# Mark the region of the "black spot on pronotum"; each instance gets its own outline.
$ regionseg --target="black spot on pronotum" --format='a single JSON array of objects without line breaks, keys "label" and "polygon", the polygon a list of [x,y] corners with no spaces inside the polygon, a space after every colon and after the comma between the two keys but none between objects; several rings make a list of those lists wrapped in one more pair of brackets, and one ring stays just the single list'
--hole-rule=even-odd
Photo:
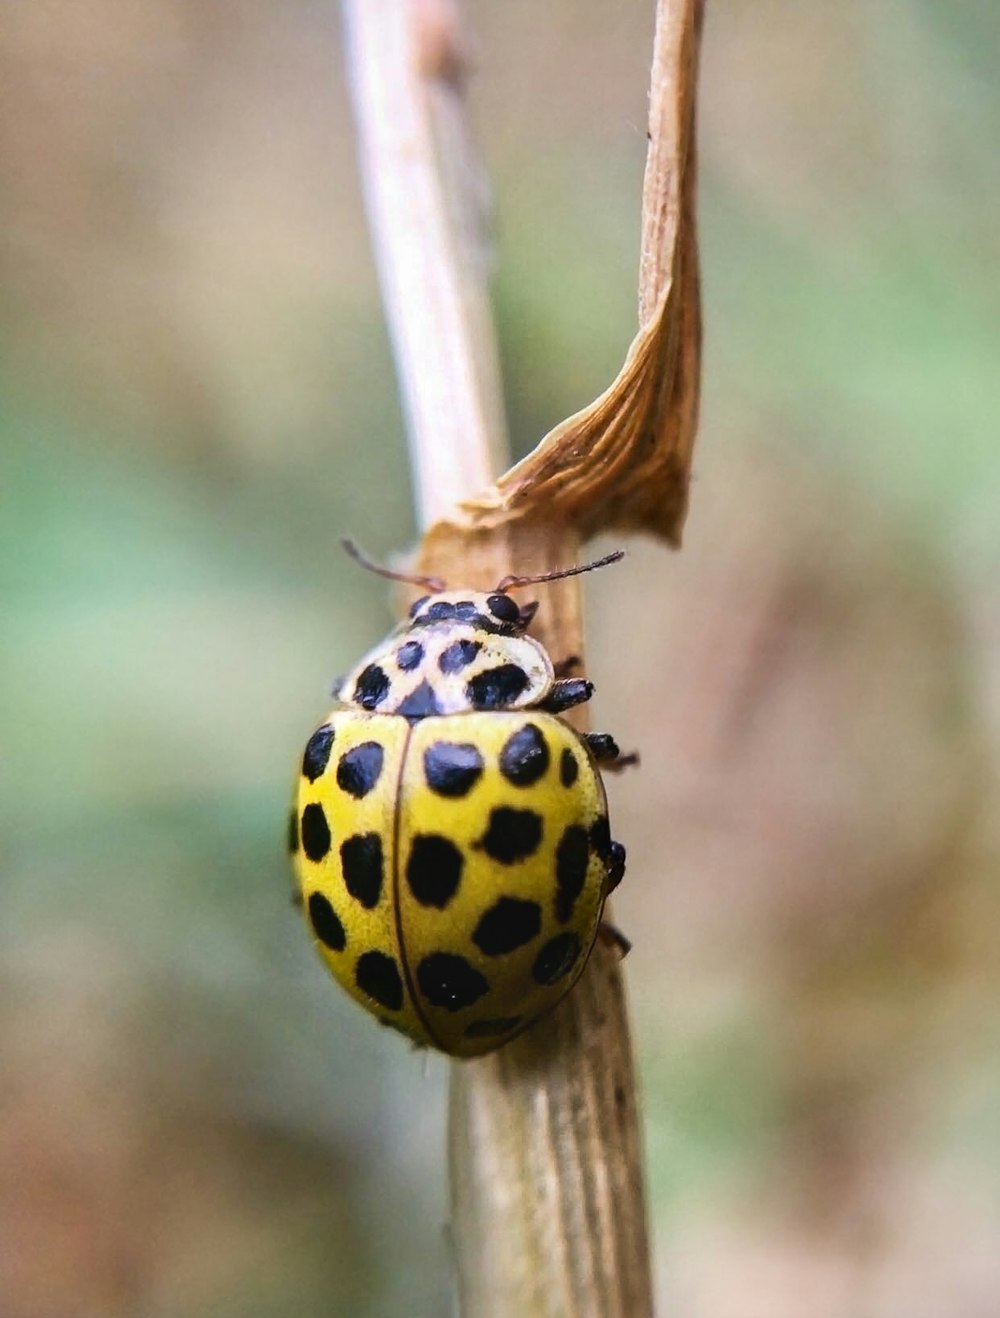
[{"label": "black spot on pronotum", "polygon": [[303,850],[309,859],[316,862],[320,861],[327,855],[331,844],[331,833],[322,805],[312,802],[304,808],[301,818],[300,833]]},{"label": "black spot on pronotum", "polygon": [[403,1005],[403,984],[399,969],[395,961],[391,956],[376,950],[364,952],[359,958],[355,967],[355,983],[361,991],[385,1008],[398,1011]]},{"label": "black spot on pronotum", "polygon": [[481,642],[465,639],[460,639],[450,645],[440,653],[438,660],[438,666],[442,674],[454,674],[470,664],[482,648]]},{"label": "black spot on pronotum", "polygon": [[339,760],[336,774],[337,782],[341,789],[357,799],[363,798],[374,789],[381,774],[384,760],[384,752],[381,745],[373,740],[351,747]]},{"label": "black spot on pronotum", "polygon": [[421,993],[431,1005],[454,1012],[472,1005],[489,991],[489,984],[485,977],[462,957],[451,953],[437,952],[424,957],[416,968],[416,980]]},{"label": "black spot on pronotum", "polygon": [[374,710],[385,698],[389,691],[390,685],[389,677],[382,668],[375,664],[368,664],[356,680],[353,701],[366,710]]},{"label": "black spot on pronotum", "polygon": [[562,750],[560,762],[560,781],[564,787],[569,788],[573,786],[577,780],[579,772],[578,762],[572,751],[567,747]]},{"label": "black spot on pronotum", "polygon": [[476,845],[484,849],[490,857],[503,864],[512,864],[533,854],[541,842],[543,826],[541,817],[535,811],[515,809],[508,807],[498,807],[491,811],[489,824],[486,832]]},{"label": "black spot on pronotum", "polygon": [[461,851],[449,839],[437,834],[416,835],[412,841],[406,868],[406,879],[413,896],[421,905],[443,909],[453,897],[459,885],[464,861]]},{"label": "black spot on pronotum", "polygon": [[565,830],[558,844],[556,854],[556,878],[555,915],[562,924],[570,919],[575,903],[583,889],[586,877],[590,851],[588,837],[585,829],[578,825],[570,825]]},{"label": "black spot on pronotum", "polygon": [[312,892],[308,899],[308,911],[311,924],[318,939],[328,948],[334,951],[342,951],[346,944],[346,935],[342,924],[326,897],[318,892]]},{"label": "black spot on pronotum", "polygon": [[549,749],[543,734],[535,724],[529,723],[513,733],[502,748],[499,759],[500,771],[507,780],[517,786],[529,786],[537,782],[547,771],[550,761]]},{"label": "black spot on pronotum", "polygon": [[483,1019],[470,1023],[464,1030],[465,1037],[473,1039],[478,1038],[492,1038],[507,1034],[522,1023],[524,1017],[518,1016],[487,1019]]},{"label": "black spot on pronotum", "polygon": [[454,602],[438,600],[434,602],[425,610],[420,619],[421,622],[434,622],[454,619],[456,610]]},{"label": "black spot on pronotum", "polygon": [[419,641],[411,640],[402,644],[396,652],[396,661],[398,666],[402,671],[409,672],[416,668],[422,661],[424,657],[424,648]]},{"label": "black spot on pronotum", "polygon": [[349,836],[341,845],[340,852],[344,883],[349,894],[368,909],[373,909],[380,900],[383,881],[383,854],[381,837],[377,832]]},{"label": "black spot on pronotum", "polygon": [[474,744],[438,741],[432,744],[424,753],[424,770],[426,781],[431,790],[444,797],[458,798],[466,795],[480,778],[484,768],[484,762],[481,754]]},{"label": "black spot on pronotum", "polygon": [[523,668],[515,664],[504,664],[484,671],[475,675],[466,685],[466,695],[474,708],[482,710],[502,708],[511,704],[526,690],[529,684],[528,676]]},{"label": "black spot on pronotum", "polygon": [[287,840],[287,845],[289,853],[293,856],[298,852],[299,846],[298,817],[297,812],[293,809],[290,813],[288,821]]},{"label": "black spot on pronotum", "polygon": [[442,710],[433,689],[425,679],[397,706],[396,712],[409,719],[416,719],[441,714]]},{"label": "black spot on pronotum", "polygon": [[539,984],[551,986],[568,973],[578,958],[581,950],[580,938],[575,932],[567,931],[554,937],[541,948],[535,960],[532,970],[533,977]]},{"label": "black spot on pronotum", "polygon": [[304,752],[301,771],[311,784],[326,770],[334,738],[334,730],[328,724],[316,730],[310,738]]},{"label": "black spot on pronotum", "polygon": [[496,956],[511,952],[529,942],[538,935],[541,927],[541,910],[537,903],[509,897],[501,897],[481,917],[472,936],[473,941],[485,955]]}]

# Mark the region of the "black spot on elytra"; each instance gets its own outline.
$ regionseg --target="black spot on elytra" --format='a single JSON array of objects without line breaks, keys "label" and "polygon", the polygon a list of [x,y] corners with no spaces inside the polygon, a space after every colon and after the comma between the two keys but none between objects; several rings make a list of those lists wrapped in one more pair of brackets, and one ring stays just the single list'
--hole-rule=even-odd
[{"label": "black spot on elytra", "polygon": [[586,830],[578,825],[569,825],[563,833],[556,850],[556,879],[555,916],[562,924],[570,919],[575,903],[583,889],[588,867],[590,847]]},{"label": "black spot on elytra", "polygon": [[382,668],[375,664],[368,664],[357,679],[353,698],[356,703],[366,710],[374,710],[386,697],[390,688],[390,679]]},{"label": "black spot on elytra", "polygon": [[540,932],[542,913],[537,903],[509,897],[501,897],[481,917],[472,936],[473,941],[485,955],[494,956],[511,952],[531,941]]},{"label": "black spot on elytra", "polygon": [[484,671],[475,675],[466,685],[466,695],[474,708],[484,710],[501,708],[511,704],[525,691],[529,684],[529,679],[523,668],[515,664],[504,664]]},{"label": "black spot on elytra", "polygon": [[422,661],[424,657],[424,648],[420,642],[415,640],[411,640],[402,644],[396,652],[396,661],[398,666],[402,671],[409,672],[416,668]]},{"label": "black spot on elytra", "polygon": [[373,909],[378,903],[381,895],[383,880],[383,854],[381,837],[377,832],[349,836],[341,845],[340,852],[344,883],[350,895],[368,909]]},{"label": "black spot on elytra", "polygon": [[550,761],[549,749],[544,736],[536,725],[529,723],[513,733],[502,748],[499,759],[500,771],[507,780],[517,786],[529,786],[537,782],[547,771]]},{"label": "black spot on elytra", "polygon": [[578,959],[581,949],[580,937],[574,932],[568,931],[555,936],[541,948],[535,960],[532,971],[533,978],[541,985],[553,985],[567,974]]},{"label": "black spot on elytra", "polygon": [[442,674],[454,674],[470,664],[482,648],[481,642],[467,639],[460,639],[450,645],[439,654],[438,665]]},{"label": "black spot on elytra", "polygon": [[441,714],[442,710],[432,687],[424,679],[399,705],[396,710],[400,715],[412,719],[416,719]]},{"label": "black spot on elytra", "polygon": [[578,760],[568,747],[563,749],[560,762],[560,781],[564,787],[569,788],[573,786],[577,780],[579,772]]},{"label": "black spot on elytra", "polygon": [[409,612],[411,618],[415,617],[421,610],[430,598],[429,594],[419,598],[412,603],[410,607]]},{"label": "black spot on elytra", "polygon": [[447,797],[460,797],[466,795],[480,778],[484,768],[483,757],[474,745],[440,741],[432,744],[424,753],[424,773],[428,786],[437,794]]},{"label": "black spot on elytra", "polygon": [[376,950],[366,952],[359,957],[355,967],[355,983],[361,991],[387,1009],[398,1010],[403,1006],[403,985],[399,969],[395,961],[391,956]]},{"label": "black spot on elytra", "polygon": [[304,852],[309,859],[317,862],[322,860],[328,853],[331,843],[331,834],[322,804],[312,803],[304,808],[301,818],[300,834]]},{"label": "black spot on elytra", "polygon": [[503,864],[512,864],[533,854],[539,845],[542,837],[542,819],[536,812],[499,806],[491,811],[489,825],[485,834],[475,845],[484,849],[490,857]]},{"label": "black spot on elytra", "polygon": [[520,1015],[502,1018],[484,1019],[470,1023],[463,1031],[466,1038],[489,1038],[498,1037],[507,1033],[521,1024],[524,1019]]},{"label": "black spot on elytra", "polygon": [[287,845],[289,853],[293,856],[298,852],[299,846],[298,817],[297,812],[293,809],[290,813],[288,821],[287,840]]},{"label": "black spot on elytra", "polygon": [[334,730],[328,724],[316,730],[310,738],[304,752],[301,771],[311,784],[326,770],[334,738]]},{"label": "black spot on elytra", "polygon": [[611,854],[612,844],[608,817],[602,814],[597,817],[590,829],[590,841],[596,854],[606,860]]},{"label": "black spot on elytra", "polygon": [[489,991],[489,984],[485,977],[462,957],[451,953],[435,952],[422,959],[416,970],[416,978],[420,991],[431,1005],[454,1012],[472,1005]]},{"label": "black spot on elytra", "polygon": [[514,865],[515,861],[521,861],[536,851],[542,838],[542,817],[533,811],[516,811],[508,805],[498,805],[490,814],[489,828],[475,845],[483,848],[489,856],[503,865]]},{"label": "black spot on elytra", "polygon": [[384,759],[384,750],[378,742],[368,741],[355,746],[345,752],[338,762],[336,778],[341,789],[357,799],[361,799],[373,790],[377,783],[382,771]]},{"label": "black spot on elytra", "polygon": [[346,935],[342,924],[328,900],[320,892],[313,892],[308,899],[308,910],[310,921],[317,937],[325,946],[334,951],[342,951],[346,944]]},{"label": "black spot on elytra", "polygon": [[461,851],[449,839],[437,834],[416,835],[412,841],[406,869],[407,882],[414,897],[421,905],[443,909],[453,897],[459,885],[464,861]]}]

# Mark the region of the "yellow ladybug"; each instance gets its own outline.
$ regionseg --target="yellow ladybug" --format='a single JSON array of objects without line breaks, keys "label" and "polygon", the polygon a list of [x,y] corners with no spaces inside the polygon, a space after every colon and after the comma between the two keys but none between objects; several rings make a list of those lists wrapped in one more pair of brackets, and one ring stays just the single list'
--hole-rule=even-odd
[{"label": "yellow ladybug", "polygon": [[502,1045],[555,1005],[579,978],[595,941],[606,897],[624,875],[625,850],[611,839],[604,788],[596,763],[618,769],[636,758],[621,756],[611,736],[578,733],[557,714],[591,697],[591,682],[562,676],[540,643],[525,634],[538,605],[519,606],[506,592],[514,587],[588,571],[622,557],[620,552],[586,565],[536,577],[508,577],[491,593],[448,591],[435,580],[402,577],[369,563],[348,543],[352,556],[381,575],[425,584],[431,592],[412,606],[409,619],[359,662],[337,688],[339,706],[310,738],[304,752],[289,841],[302,902],[315,941],[333,976],[362,1006],[418,1043],[461,1057],[483,1054]]}]

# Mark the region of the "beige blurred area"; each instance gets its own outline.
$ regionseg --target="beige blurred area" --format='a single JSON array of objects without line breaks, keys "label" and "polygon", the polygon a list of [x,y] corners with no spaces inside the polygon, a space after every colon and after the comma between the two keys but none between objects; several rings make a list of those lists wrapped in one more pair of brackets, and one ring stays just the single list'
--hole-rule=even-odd
[{"label": "beige blurred area", "polygon": [[[331,0],[0,0],[0,698],[6,746],[0,782],[0,1314],[3,1318],[438,1317],[451,1305],[443,1146],[444,1066],[378,1031],[328,984],[291,909],[282,835],[291,770],[335,678],[389,623],[386,595],[340,556],[337,537],[351,531],[382,556],[413,541],[404,441],[354,169],[337,10]],[[994,1318],[1000,1286],[1000,913],[997,750],[1000,737],[1000,460],[995,443],[1000,100],[1000,12],[990,0],[853,0],[837,5],[707,0],[700,126],[706,337],[703,421],[683,552],[632,543],[625,563],[588,581],[589,668],[598,686],[593,725],[642,753],[642,767],[610,784],[615,827],[631,858],[615,917],[634,943],[627,967],[643,1086],[661,1312],[697,1318]],[[651,3],[470,1],[476,131],[492,181],[497,306],[512,428],[518,452],[606,385],[632,336]]]}]

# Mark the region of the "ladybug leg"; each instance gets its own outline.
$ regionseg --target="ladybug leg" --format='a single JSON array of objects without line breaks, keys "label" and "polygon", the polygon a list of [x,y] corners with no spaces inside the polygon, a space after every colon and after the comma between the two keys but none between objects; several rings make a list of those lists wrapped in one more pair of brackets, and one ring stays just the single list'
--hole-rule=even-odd
[{"label": "ladybug leg", "polygon": [[581,665],[582,661],[579,655],[571,655],[554,664],[554,672],[557,679],[565,678]]},{"label": "ladybug leg", "polygon": [[594,688],[590,681],[583,679],[564,679],[555,681],[545,700],[539,703],[538,708],[551,713],[558,713],[575,705],[586,702],[592,697]]},{"label": "ladybug leg", "polygon": [[597,853],[605,864],[607,885],[605,895],[614,890],[620,883],[625,873],[626,857],[625,847],[620,843],[610,839],[608,835],[606,817],[601,817],[603,829],[599,831],[596,827],[591,831],[591,839]]},{"label": "ladybug leg", "polygon": [[637,752],[622,754],[617,744],[609,734],[600,734],[586,733],[583,737],[595,759],[604,770],[616,772],[639,764],[639,756]]},{"label": "ladybug leg", "polygon": [[598,927],[598,936],[606,943],[617,949],[621,958],[625,957],[631,949],[632,943],[617,927],[609,922],[602,921]]},{"label": "ladybug leg", "polygon": [[294,889],[290,895],[290,902],[293,908],[302,908],[304,904],[302,894],[298,889]]},{"label": "ladybug leg", "polygon": [[626,854],[625,847],[620,843],[612,841],[606,859],[608,883],[608,892],[613,891],[620,883],[625,874]]}]

